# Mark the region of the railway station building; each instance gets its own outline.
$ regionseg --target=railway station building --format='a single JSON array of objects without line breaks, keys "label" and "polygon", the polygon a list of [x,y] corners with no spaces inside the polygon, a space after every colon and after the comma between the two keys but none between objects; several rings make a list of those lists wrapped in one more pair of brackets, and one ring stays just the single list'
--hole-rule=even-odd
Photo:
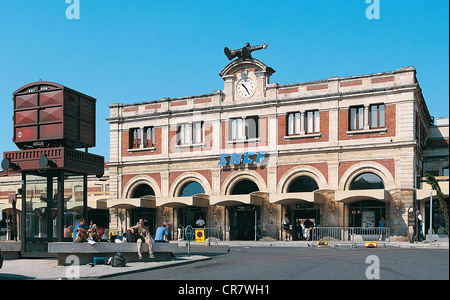
[{"label": "railway station building", "polygon": [[[207,232],[224,240],[279,240],[284,239],[282,221],[287,214],[291,224],[308,219],[320,227],[376,227],[383,216],[391,235],[406,238],[412,229],[408,224],[408,213],[416,202],[424,221],[423,233],[427,234],[429,226],[430,192],[436,202],[436,194],[425,181],[424,176],[428,172],[438,179],[446,201],[449,197],[449,117],[435,119],[430,115],[413,67],[406,67],[380,73],[343,77],[332,77],[323,80],[288,84],[271,83],[270,78],[276,71],[256,58],[232,60],[219,74],[225,83],[222,88],[207,94],[134,103],[115,103],[110,105],[110,158],[102,178],[89,175],[87,197],[88,217],[104,228],[114,229],[120,234],[143,217],[152,232],[163,222],[170,223],[170,239],[178,239],[177,225],[194,225],[200,216],[206,223]],[[14,209],[12,199],[20,194],[21,176],[7,171],[0,174],[0,241],[17,238],[10,231],[13,218],[20,226],[20,210],[22,206],[18,198]],[[67,214],[65,223],[75,226],[81,217],[81,194],[78,182],[66,182]],[[36,182],[30,202],[34,211],[46,206],[40,197],[47,185]],[[437,201],[433,206],[433,233],[442,233],[445,222]],[[38,229],[45,225],[39,215],[31,212],[26,222],[36,227],[36,237],[42,234]]]},{"label": "railway station building", "polygon": [[408,233],[408,211],[417,199],[422,215],[426,216],[431,189],[423,180],[424,173],[431,173],[439,178],[447,203],[449,192],[449,141],[448,118],[434,119],[428,111],[414,67],[405,67],[380,73],[287,84],[271,83],[270,78],[276,71],[256,58],[232,60],[219,74],[224,82],[224,87],[207,94],[134,103],[115,103],[110,105],[110,157],[108,174],[109,198],[107,202],[110,226],[123,232],[143,216],[152,230],[164,221],[172,224],[171,238],[177,239],[177,223],[194,226],[200,216],[206,223],[205,227],[216,231],[223,240],[283,239],[282,221],[286,214],[291,223],[308,219],[319,227],[376,227],[383,216],[392,236],[406,237]]}]

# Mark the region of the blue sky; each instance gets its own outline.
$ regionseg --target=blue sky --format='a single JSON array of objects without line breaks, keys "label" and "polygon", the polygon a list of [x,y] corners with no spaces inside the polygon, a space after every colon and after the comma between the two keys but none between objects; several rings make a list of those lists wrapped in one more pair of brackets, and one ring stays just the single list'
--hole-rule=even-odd
[{"label": "blue sky", "polygon": [[223,53],[223,47],[240,48],[248,41],[253,45],[269,43],[269,49],[257,52],[253,55],[277,71],[271,78],[272,82],[284,84],[325,79],[334,76],[350,76],[389,71],[406,66],[416,66],[417,76],[430,112],[434,117],[447,117],[449,112],[449,2],[444,0],[423,1],[415,0],[380,0],[380,19],[366,19],[367,0],[240,0],[183,0],[160,1],[152,0],[80,0],[80,19],[68,20],[65,11],[70,5],[64,0],[16,0],[0,2],[0,99],[3,104],[0,113],[0,152],[16,150],[12,140],[12,94],[17,88],[40,79],[59,83],[89,95],[97,99],[97,146],[89,151],[109,158],[109,125],[105,119],[109,116],[109,104],[118,102],[128,103],[203,94],[223,88],[223,81],[218,74],[229,61]]}]

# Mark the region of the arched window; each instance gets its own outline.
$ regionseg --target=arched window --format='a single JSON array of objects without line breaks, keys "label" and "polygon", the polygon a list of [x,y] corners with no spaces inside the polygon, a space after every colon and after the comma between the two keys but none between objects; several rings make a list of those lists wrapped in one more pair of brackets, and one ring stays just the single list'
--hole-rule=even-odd
[{"label": "arched window", "polygon": [[318,186],[314,179],[308,176],[300,176],[291,182],[288,188],[288,193],[303,192],[312,192],[320,188]]},{"label": "arched window", "polygon": [[192,196],[198,194],[203,194],[205,193],[204,189],[200,183],[193,181],[192,182],[186,183],[183,187],[180,193],[180,197],[185,197]]},{"label": "arched window", "polygon": [[145,184],[140,184],[135,190],[132,195],[132,198],[140,198],[146,196],[155,196],[155,192],[154,191],[149,185]]},{"label": "arched window", "polygon": [[250,180],[244,179],[235,184],[231,192],[231,195],[236,195],[249,194],[256,191],[259,191],[259,189],[257,185],[252,181]]},{"label": "arched window", "polygon": [[382,179],[377,175],[373,173],[364,173],[359,175],[354,179],[350,185],[350,190],[357,190],[376,189],[384,189],[384,184]]}]

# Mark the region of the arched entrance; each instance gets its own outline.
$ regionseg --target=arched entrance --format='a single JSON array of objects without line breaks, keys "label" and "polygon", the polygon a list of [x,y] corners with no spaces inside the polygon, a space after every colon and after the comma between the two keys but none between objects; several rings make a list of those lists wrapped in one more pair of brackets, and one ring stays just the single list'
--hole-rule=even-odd
[{"label": "arched entrance", "polygon": [[[181,220],[181,224],[184,226],[190,225],[194,227],[199,227],[195,224],[200,217],[207,223],[206,217],[207,213],[206,209],[198,206],[188,206],[186,207],[180,208]],[[199,182],[195,181],[189,181],[182,186],[179,193],[179,197],[189,197],[200,194],[205,194],[205,190]],[[207,226],[209,224],[204,224]]]},{"label": "arched entrance", "polygon": [[246,179],[245,179],[236,183],[233,187],[231,191],[231,195],[238,195],[249,194],[253,192],[259,191],[259,189],[257,185],[253,181]]},{"label": "arched entrance", "polygon": [[[245,204],[233,206],[229,208],[230,219],[229,217],[230,235],[230,240],[255,240],[255,223],[256,227],[259,222],[259,206],[255,205]],[[242,195],[249,194],[253,192],[258,192],[259,189],[255,182],[248,179],[243,179],[236,183],[233,187],[231,191],[231,195]]]},{"label": "arched entrance", "polygon": [[377,175],[373,173],[368,172],[358,175],[351,183],[349,189],[352,190],[358,190],[377,189],[384,189],[384,183],[382,179]]},{"label": "arched entrance", "polygon": [[[349,227],[362,227],[364,228],[377,227],[382,216],[385,217],[386,210],[386,206],[384,202],[368,198],[362,200],[349,203]],[[350,184],[349,189],[352,190],[379,190],[384,189],[384,182],[379,176],[373,173],[367,172],[356,176]]]},{"label": "arched entrance", "polygon": [[199,183],[195,181],[191,181],[191,182],[186,183],[181,190],[179,197],[186,197],[193,196],[197,194],[203,194],[206,192],[205,191],[202,185]]},{"label": "arched entrance", "polygon": [[[155,232],[156,226],[155,220],[156,216],[156,209],[152,208],[137,207],[130,210],[131,217],[131,225],[133,226],[137,224],[140,218],[144,218],[144,224],[149,228],[151,232]],[[147,196],[155,196],[155,192],[152,187],[144,183],[137,186],[131,194],[131,198],[141,198]]]},{"label": "arched entrance", "polygon": [[319,188],[316,181],[312,178],[308,176],[300,176],[295,179],[291,183],[288,188],[288,193],[301,192],[312,192],[318,189],[320,189]]},{"label": "arched entrance", "polygon": [[[320,205],[312,202],[302,201],[298,201],[297,203],[287,206],[289,219],[292,226],[291,232],[293,240],[303,239],[303,233],[300,224],[315,224],[311,226],[314,226],[320,224]],[[320,189],[315,179],[309,176],[302,175],[297,177],[289,184],[287,192],[290,193],[313,193],[314,191]]]},{"label": "arched entrance", "polygon": [[137,186],[135,190],[133,191],[131,199],[132,198],[140,198],[146,196],[155,196],[155,193],[152,187],[146,184],[139,184],[141,185]]}]

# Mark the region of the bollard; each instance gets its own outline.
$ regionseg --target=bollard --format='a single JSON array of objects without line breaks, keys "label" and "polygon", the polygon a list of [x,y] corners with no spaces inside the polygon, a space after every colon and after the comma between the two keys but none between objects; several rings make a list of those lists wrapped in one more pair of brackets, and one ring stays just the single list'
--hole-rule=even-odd
[{"label": "bollard", "polygon": [[377,242],[375,241],[366,241],[365,244],[365,248],[377,248]]},{"label": "bollard", "polygon": [[323,247],[328,246],[328,241],[318,241],[317,244],[318,247]]}]

